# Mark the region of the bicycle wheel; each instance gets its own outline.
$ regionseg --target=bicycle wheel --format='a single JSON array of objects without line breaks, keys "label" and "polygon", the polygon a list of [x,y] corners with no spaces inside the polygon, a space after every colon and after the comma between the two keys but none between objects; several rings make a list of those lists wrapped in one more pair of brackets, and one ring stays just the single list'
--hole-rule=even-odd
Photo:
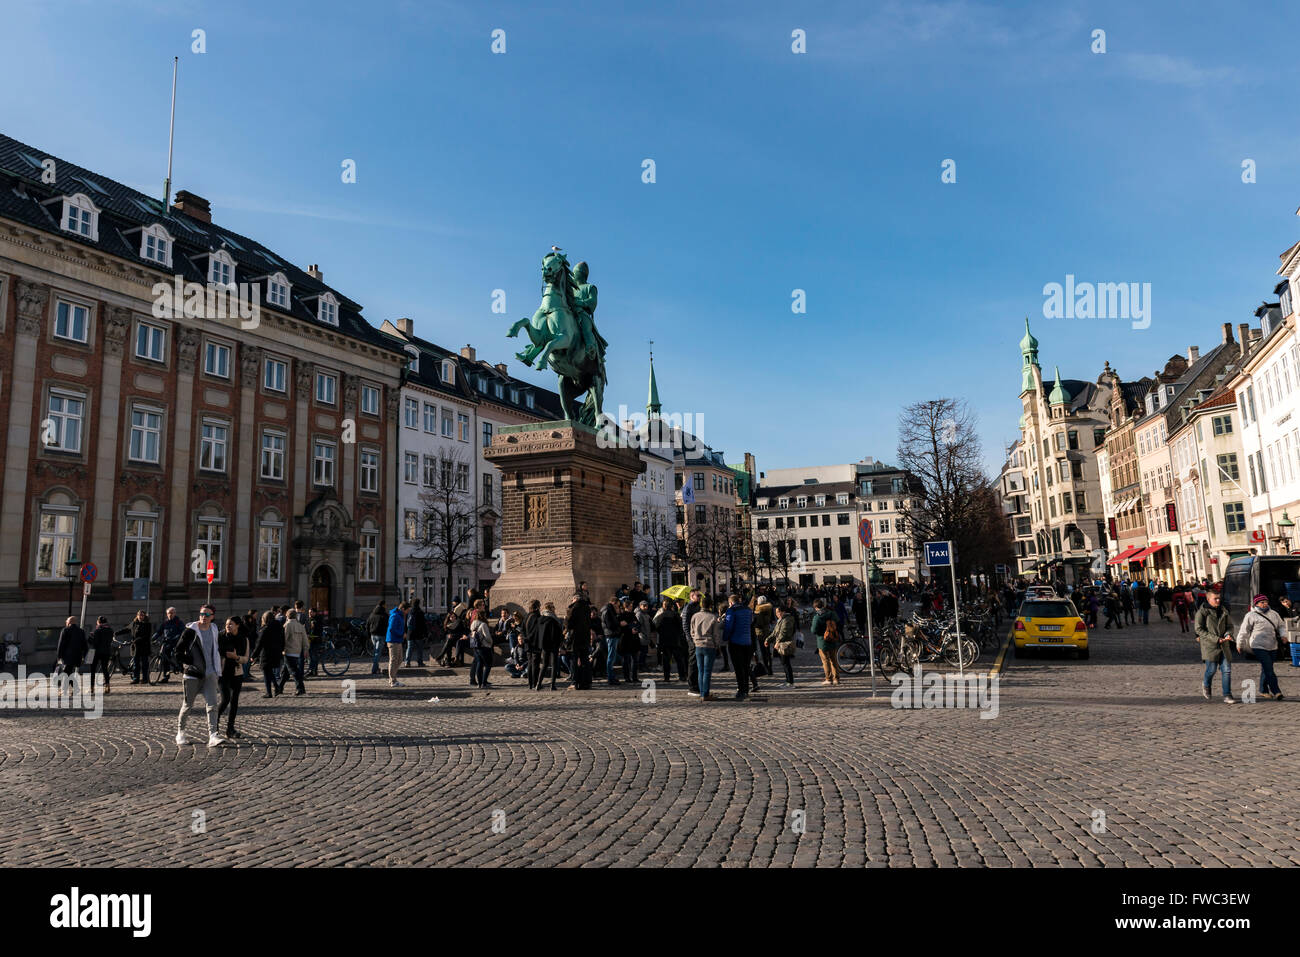
[{"label": "bicycle wheel", "polygon": [[916,667],[920,660],[922,653],[922,644],[918,641],[905,641],[901,647],[902,663],[905,668],[910,671]]},{"label": "bicycle wheel", "polygon": [[348,671],[351,661],[351,655],[346,651],[335,647],[322,653],[320,660],[322,669],[327,676],[335,677],[344,674]]},{"label": "bicycle wheel", "polygon": [[128,643],[121,646],[114,658],[116,667],[121,674],[130,676],[133,659],[132,645]]},{"label": "bicycle wheel", "polygon": [[163,667],[164,663],[161,653],[154,653],[149,659],[146,677],[149,684],[156,684],[161,681],[163,674]]},{"label": "bicycle wheel", "polygon": [[862,670],[868,664],[868,653],[866,647],[855,640],[841,643],[836,652],[836,660],[841,670],[847,674],[855,674]]}]

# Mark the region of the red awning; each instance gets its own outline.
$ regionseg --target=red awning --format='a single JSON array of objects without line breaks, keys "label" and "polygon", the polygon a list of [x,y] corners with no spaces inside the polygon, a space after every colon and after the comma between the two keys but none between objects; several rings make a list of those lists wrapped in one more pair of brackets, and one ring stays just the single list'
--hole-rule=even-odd
[{"label": "red awning", "polygon": [[1134,546],[1126,549],[1121,553],[1108,561],[1108,564],[1114,565],[1131,559],[1136,552],[1144,550],[1139,546]]},{"label": "red awning", "polygon": [[1169,543],[1160,543],[1148,547],[1141,550],[1137,553],[1131,556],[1128,560],[1132,562],[1141,562],[1151,555],[1167,547]]}]

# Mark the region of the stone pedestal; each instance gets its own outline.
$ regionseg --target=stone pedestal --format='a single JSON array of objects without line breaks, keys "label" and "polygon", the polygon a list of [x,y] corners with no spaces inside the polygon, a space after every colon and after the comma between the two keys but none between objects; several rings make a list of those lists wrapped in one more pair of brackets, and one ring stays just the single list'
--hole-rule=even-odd
[{"label": "stone pedestal", "polygon": [[636,449],[599,447],[596,430],[569,420],[545,423],[501,428],[484,454],[502,473],[502,573],[490,592],[491,606],[526,610],[530,600],[553,601],[560,616],[581,581],[586,581],[593,601],[600,605],[621,585],[635,580],[631,500],[631,486],[644,467]]}]

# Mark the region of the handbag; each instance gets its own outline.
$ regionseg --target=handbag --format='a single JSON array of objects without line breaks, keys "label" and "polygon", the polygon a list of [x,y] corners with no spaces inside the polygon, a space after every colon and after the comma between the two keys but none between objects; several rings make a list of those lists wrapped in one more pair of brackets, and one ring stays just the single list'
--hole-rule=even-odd
[{"label": "handbag", "polygon": [[805,639],[802,631],[797,631],[795,637],[795,643],[797,648],[803,648],[805,645]]},{"label": "handbag", "polygon": [[794,653],[796,646],[796,640],[789,640],[782,642],[776,642],[774,645],[774,650],[776,654],[782,657],[790,657]]}]

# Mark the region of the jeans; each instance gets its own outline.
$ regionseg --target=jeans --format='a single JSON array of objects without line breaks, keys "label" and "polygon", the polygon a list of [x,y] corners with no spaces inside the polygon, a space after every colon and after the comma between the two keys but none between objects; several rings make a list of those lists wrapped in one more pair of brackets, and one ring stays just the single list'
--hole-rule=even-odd
[{"label": "jeans", "polygon": [[[699,693],[699,661],[698,650],[692,643],[687,646],[688,660],[688,671],[687,678],[689,691]],[[710,659],[710,669],[712,666],[712,659]]]},{"label": "jeans", "polygon": [[605,649],[606,671],[607,681],[614,684],[617,680],[615,673],[615,669],[619,661],[619,656],[617,650],[618,640],[617,636],[605,636],[603,640]]},{"label": "jeans", "polygon": [[493,647],[474,649],[474,660],[471,666],[470,677],[471,683],[481,688],[488,686],[488,679],[493,663]]},{"label": "jeans", "polygon": [[739,644],[731,643],[730,650],[735,672],[739,698],[747,696],[752,686],[753,690],[757,690],[757,680],[751,677],[750,662],[753,650],[752,644]]},{"label": "jeans", "polygon": [[218,709],[218,723],[222,713],[229,707],[230,714],[227,724],[227,736],[233,736],[240,694],[243,682],[242,674],[238,674],[229,678],[223,677],[219,679],[220,693],[220,701]]},{"label": "jeans", "polygon": [[1149,625],[1149,614],[1150,610],[1149,606],[1140,608],[1140,612],[1143,625]]},{"label": "jeans", "polygon": [[147,682],[149,675],[149,661],[151,650],[148,645],[136,644],[133,649],[132,672],[132,682]]},{"label": "jeans", "polygon": [[178,733],[183,733],[189,715],[193,708],[196,697],[201,693],[205,703],[209,737],[216,736],[218,727],[218,676],[211,672],[203,677],[193,677],[185,676],[183,680],[183,703],[178,716]]},{"label": "jeans", "polygon": [[385,647],[385,635],[371,635],[370,637],[372,644],[372,675],[380,674],[380,662],[381,654],[386,654]]},{"label": "jeans", "polygon": [[108,654],[101,656],[97,653],[91,669],[91,686],[92,694],[95,686],[97,674],[102,676],[102,683],[105,689],[108,689],[110,681],[110,674],[109,670],[112,662],[112,656]]},{"label": "jeans", "polygon": [[309,666],[308,671],[309,675],[314,676],[317,674],[323,648],[323,644],[318,640],[312,640],[309,646]]},{"label": "jeans", "polygon": [[1273,653],[1272,649],[1255,649],[1254,653],[1261,666],[1260,691],[1266,693],[1281,694],[1274,668]]},{"label": "jeans", "polygon": [[794,684],[794,677],[792,665],[793,656],[778,656],[785,671],[786,682],[789,684]]},{"label": "jeans", "polygon": [[1204,688],[1208,691],[1216,669],[1220,670],[1223,696],[1227,697],[1231,696],[1231,664],[1226,657],[1219,661],[1204,661],[1205,666],[1203,684]]},{"label": "jeans", "polygon": [[291,671],[295,679],[296,691],[305,692],[304,681],[302,655],[285,655],[278,682],[277,690],[282,692]]},{"label": "jeans", "polygon": [[714,662],[717,656],[717,650],[710,648],[704,648],[696,647],[694,658],[698,675],[699,692],[702,698],[708,695]]},{"label": "jeans", "polygon": [[404,663],[409,667],[412,663],[412,659],[415,659],[419,667],[424,667],[424,661],[425,653],[423,640],[412,639],[406,643],[405,659]]}]

